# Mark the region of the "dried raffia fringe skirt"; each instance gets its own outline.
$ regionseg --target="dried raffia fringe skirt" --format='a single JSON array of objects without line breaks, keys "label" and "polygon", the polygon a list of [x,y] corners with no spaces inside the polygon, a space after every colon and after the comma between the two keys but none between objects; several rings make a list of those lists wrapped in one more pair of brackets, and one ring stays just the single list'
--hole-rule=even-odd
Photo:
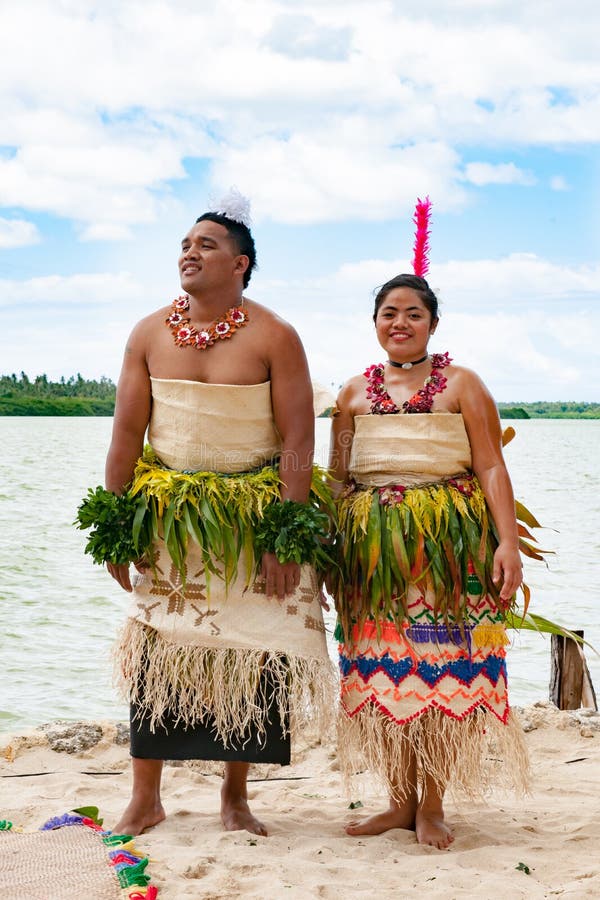
[{"label": "dried raffia fringe skirt", "polygon": [[335,673],[328,654],[316,573],[309,565],[302,566],[300,585],[282,601],[266,597],[264,583],[255,579],[245,588],[247,565],[241,553],[238,578],[226,589],[224,581],[212,574],[208,591],[201,553],[196,544],[188,548],[186,588],[183,592],[180,576],[165,551],[159,548],[156,557],[157,575],[150,570],[136,580],[129,616],[116,649],[116,677],[131,706],[132,755],[148,758],[190,758],[288,763],[291,735],[303,731],[309,725],[322,735],[332,723],[336,689]]},{"label": "dried raffia fringe skirt", "polygon": [[[447,786],[456,798],[480,799],[489,794],[493,788],[510,789],[524,795],[528,792],[529,771],[527,754],[520,725],[511,712],[503,724],[482,705],[461,719],[455,719],[434,706],[413,720],[402,725],[392,719],[376,705],[369,702],[353,718],[341,710],[338,721],[338,743],[340,763],[347,793],[352,796],[364,790],[364,779],[360,778],[368,769],[369,776],[374,775],[379,785],[389,795],[400,803],[428,776],[444,791]],[[414,753],[417,764],[417,785],[407,777],[406,761],[408,752]]]},{"label": "dried raffia fringe skirt", "polygon": [[281,720],[277,706],[275,685],[271,670],[263,668],[255,695],[248,698],[248,705],[257,704],[264,713],[264,728],[262,732],[255,722],[250,722],[245,732],[241,735],[224,740],[218,734],[214,716],[207,712],[204,720],[187,725],[180,721],[175,714],[165,714],[161,723],[152,728],[142,704],[130,704],[130,755],[137,758],[185,760],[189,759],[214,760],[226,762],[235,761],[289,765],[291,756],[291,741],[289,727],[289,713]]},{"label": "dried raffia fringe skirt", "polygon": [[[379,636],[374,622],[366,622],[361,631],[355,628],[349,641],[340,645],[341,701],[338,722],[338,741],[340,764],[348,789],[352,789],[352,776],[366,768],[375,774],[390,795],[401,801],[415,785],[409,782],[406,770],[407,753],[412,752],[416,758],[418,779],[429,777],[442,787],[449,786],[455,794],[472,798],[485,796],[493,786],[511,787],[519,793],[527,793],[528,761],[521,728],[508,705],[503,625],[464,626],[460,629],[434,628],[439,633],[433,641],[432,626],[409,624],[400,632],[392,622],[380,623]],[[419,616],[427,601],[416,597],[410,608]],[[486,602],[477,597],[480,610]]]}]

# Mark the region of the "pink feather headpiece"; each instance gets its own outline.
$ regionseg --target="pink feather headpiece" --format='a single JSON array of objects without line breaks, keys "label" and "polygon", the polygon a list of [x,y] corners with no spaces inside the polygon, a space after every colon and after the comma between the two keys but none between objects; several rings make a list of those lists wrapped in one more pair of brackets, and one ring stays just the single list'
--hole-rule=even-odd
[{"label": "pink feather headpiece", "polygon": [[427,196],[423,202],[418,197],[413,220],[416,226],[414,246],[413,268],[414,274],[424,278],[429,270],[429,264],[428,255],[430,247],[429,244],[429,232],[430,213],[432,204]]}]

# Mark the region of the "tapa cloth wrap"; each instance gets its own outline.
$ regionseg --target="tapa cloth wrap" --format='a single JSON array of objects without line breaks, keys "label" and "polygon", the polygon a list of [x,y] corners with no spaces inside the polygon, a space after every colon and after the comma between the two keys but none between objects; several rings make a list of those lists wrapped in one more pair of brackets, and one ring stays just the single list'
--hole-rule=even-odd
[{"label": "tapa cloth wrap", "polygon": [[342,770],[348,778],[366,767],[379,775],[388,792],[400,800],[411,790],[403,761],[408,747],[416,753],[420,778],[427,774],[443,787],[448,783],[471,796],[482,796],[492,783],[505,783],[525,792],[527,784],[527,759],[520,727],[509,709],[505,657],[506,634],[503,608],[490,576],[497,539],[481,488],[470,471],[470,446],[461,414],[437,414],[357,416],[350,466],[351,486],[337,503],[342,537],[342,575],[335,587],[341,675],[341,704],[338,726]]},{"label": "tapa cloth wrap", "polygon": [[[128,620],[117,651],[118,672],[128,696],[156,726],[167,713],[189,726],[213,715],[217,734],[225,745],[252,726],[263,730],[266,704],[255,696],[261,671],[268,666],[274,679],[276,700],[283,723],[289,706],[293,731],[315,717],[320,725],[331,712],[335,683],[327,648],[316,574],[309,565],[302,566],[300,586],[283,600],[266,596],[264,584],[255,575],[242,547],[236,576],[227,588],[224,579],[206,571],[200,548],[190,541],[186,562],[186,589],[161,540],[155,545],[155,569],[135,577]],[[226,476],[267,465],[280,451],[280,438],[274,426],[269,383],[254,385],[219,385],[153,378],[149,440],[161,461],[177,471],[218,472]]]}]

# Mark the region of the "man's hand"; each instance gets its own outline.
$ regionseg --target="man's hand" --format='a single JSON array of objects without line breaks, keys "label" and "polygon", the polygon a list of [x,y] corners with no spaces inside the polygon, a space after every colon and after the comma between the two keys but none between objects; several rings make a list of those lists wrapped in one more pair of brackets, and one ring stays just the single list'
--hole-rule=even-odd
[{"label": "man's hand", "polygon": [[269,597],[276,595],[280,600],[284,599],[286,595],[292,594],[298,586],[300,582],[300,565],[294,562],[281,564],[274,553],[264,553],[262,557],[261,568],[261,577],[266,581],[266,595]]},{"label": "man's hand", "polygon": [[[107,568],[110,574],[119,584],[125,591],[132,592],[132,587],[130,577],[130,568],[128,564],[116,565],[107,562]],[[132,563],[137,571],[142,575],[151,566],[145,557],[141,557]]]},{"label": "man's hand", "polygon": [[106,565],[109,573],[125,591],[132,592],[132,587],[129,572],[129,565],[127,564],[116,565],[109,562]]}]

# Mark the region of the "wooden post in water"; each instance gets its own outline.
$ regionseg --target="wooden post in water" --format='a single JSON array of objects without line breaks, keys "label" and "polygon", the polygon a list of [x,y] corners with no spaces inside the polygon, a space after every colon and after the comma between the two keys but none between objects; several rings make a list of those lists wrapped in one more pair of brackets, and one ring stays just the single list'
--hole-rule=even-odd
[{"label": "wooden post in water", "polygon": [[[598,709],[595,693],[583,651],[582,644],[566,636],[554,634],[551,637],[551,664],[550,687],[550,699],[560,710],[574,710],[584,706]],[[572,632],[583,640],[584,634],[583,630],[575,630]]]}]

